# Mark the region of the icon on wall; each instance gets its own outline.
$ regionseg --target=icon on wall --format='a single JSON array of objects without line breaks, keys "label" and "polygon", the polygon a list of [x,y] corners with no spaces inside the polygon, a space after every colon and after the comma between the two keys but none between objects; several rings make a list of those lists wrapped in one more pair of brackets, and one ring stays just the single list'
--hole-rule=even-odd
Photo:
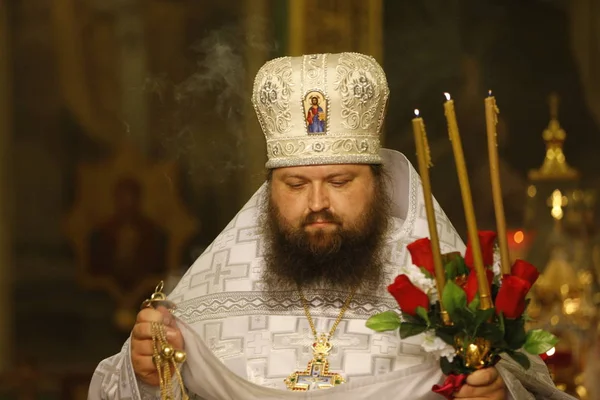
[{"label": "icon on wall", "polygon": [[156,282],[178,275],[183,259],[184,248],[198,228],[198,223],[185,207],[183,200],[179,194],[177,166],[173,162],[150,163],[128,145],[121,146],[114,156],[100,163],[79,165],[75,201],[65,221],[65,230],[75,252],[79,281],[84,288],[105,290],[116,301],[115,324],[125,330],[129,330],[134,323],[140,301],[156,286]]}]

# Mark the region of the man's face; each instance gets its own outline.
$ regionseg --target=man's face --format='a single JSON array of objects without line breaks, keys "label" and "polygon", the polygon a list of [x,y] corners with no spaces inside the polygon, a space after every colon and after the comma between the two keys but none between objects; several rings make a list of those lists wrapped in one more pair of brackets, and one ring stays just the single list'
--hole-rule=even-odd
[{"label": "man's face", "polygon": [[312,104],[314,105],[318,105],[318,99],[315,97],[313,97],[312,100]]},{"label": "man's face", "polygon": [[271,186],[271,202],[278,212],[281,226],[284,230],[302,231],[306,234],[312,248],[324,251],[333,245],[335,235],[342,230],[354,230],[361,227],[367,208],[371,205],[375,191],[375,184],[373,175],[368,165],[349,165],[326,165],[280,168],[273,171]]},{"label": "man's face", "polygon": [[383,261],[381,252],[389,216],[389,200],[383,184],[383,173],[379,167],[376,176],[369,165],[326,165],[322,166],[292,167],[274,170],[272,174],[262,224],[266,239],[264,280],[271,289],[284,290],[297,285],[306,286],[323,284],[331,288],[346,288],[377,282],[381,279]]}]

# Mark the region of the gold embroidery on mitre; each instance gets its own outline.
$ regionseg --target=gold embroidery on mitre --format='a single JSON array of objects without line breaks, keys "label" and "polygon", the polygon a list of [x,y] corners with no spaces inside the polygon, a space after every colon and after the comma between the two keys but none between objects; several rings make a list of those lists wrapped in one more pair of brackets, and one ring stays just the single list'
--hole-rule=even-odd
[{"label": "gold embroidery on mitre", "polygon": [[259,71],[255,80],[252,101],[267,142],[268,168],[303,165],[352,163],[375,164],[383,162],[379,155],[380,137],[389,90],[384,72],[377,62],[371,57],[356,53],[306,55],[301,57],[284,57],[269,61]]}]

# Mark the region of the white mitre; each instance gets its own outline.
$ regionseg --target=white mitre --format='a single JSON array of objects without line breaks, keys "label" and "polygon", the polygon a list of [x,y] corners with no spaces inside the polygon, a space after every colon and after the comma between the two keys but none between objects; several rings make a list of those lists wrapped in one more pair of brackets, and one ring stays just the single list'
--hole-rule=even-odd
[{"label": "white mitre", "polygon": [[258,72],[254,83],[252,101],[267,142],[267,168],[322,164],[381,164],[382,160],[379,154],[381,132],[389,94],[389,90],[384,72],[374,58],[356,53],[320,54],[277,58],[266,63]]}]

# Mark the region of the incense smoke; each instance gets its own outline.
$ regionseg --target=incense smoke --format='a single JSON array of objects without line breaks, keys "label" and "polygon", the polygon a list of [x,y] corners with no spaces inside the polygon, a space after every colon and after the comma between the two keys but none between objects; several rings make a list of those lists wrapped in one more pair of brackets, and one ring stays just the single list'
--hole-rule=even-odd
[{"label": "incense smoke", "polygon": [[[249,107],[251,94],[246,58],[250,52],[255,51],[269,55],[276,47],[274,43],[268,43],[257,39],[265,36],[260,31],[246,32],[246,25],[240,23],[212,31],[191,46],[194,59],[194,72],[181,82],[172,83],[163,74],[148,79],[145,86],[147,91],[153,94],[164,113],[161,123],[165,139],[164,146],[171,156],[183,164],[191,176],[209,176],[221,183],[244,167],[243,163],[246,138],[245,125],[248,112],[255,112]],[[252,26],[264,29],[267,21],[253,21]]]}]

